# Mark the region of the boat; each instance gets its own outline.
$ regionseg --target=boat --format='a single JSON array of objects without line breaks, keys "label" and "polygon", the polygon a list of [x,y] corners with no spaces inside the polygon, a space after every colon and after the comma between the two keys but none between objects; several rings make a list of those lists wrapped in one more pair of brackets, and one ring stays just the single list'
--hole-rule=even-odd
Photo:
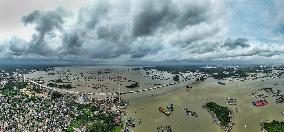
[{"label": "boat", "polygon": [[159,107],[159,111],[167,115],[170,115],[170,112],[169,112],[165,109],[163,107]]},{"label": "boat", "polygon": [[265,100],[260,100],[258,101],[252,102],[253,106],[260,107],[268,105],[268,102]]},{"label": "boat", "polygon": [[171,105],[167,106],[167,109],[170,111],[174,111],[173,104],[169,104]]}]

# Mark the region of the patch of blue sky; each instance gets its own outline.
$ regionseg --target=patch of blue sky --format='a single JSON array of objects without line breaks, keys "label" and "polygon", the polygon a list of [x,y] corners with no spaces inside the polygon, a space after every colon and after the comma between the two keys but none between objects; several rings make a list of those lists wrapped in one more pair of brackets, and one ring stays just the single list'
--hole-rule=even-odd
[{"label": "patch of blue sky", "polygon": [[277,8],[272,0],[234,0],[229,7],[231,9],[231,13],[228,18],[228,24],[229,28],[228,33],[228,37],[235,38],[245,38],[258,40],[263,41],[271,41],[268,36],[269,36],[273,33],[272,29],[273,25],[273,14],[277,13]]}]

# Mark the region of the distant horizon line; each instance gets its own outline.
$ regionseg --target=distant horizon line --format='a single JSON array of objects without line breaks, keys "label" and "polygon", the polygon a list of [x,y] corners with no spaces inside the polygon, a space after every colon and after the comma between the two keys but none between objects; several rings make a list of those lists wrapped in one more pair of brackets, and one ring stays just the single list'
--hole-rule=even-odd
[{"label": "distant horizon line", "polygon": [[275,65],[279,64],[280,65],[284,64],[284,62],[263,62],[235,61],[178,61],[172,62],[174,61],[162,62],[139,62],[119,63],[100,62],[92,61],[81,61],[75,60],[77,61],[71,60],[21,60],[11,59],[13,60],[5,59],[0,60],[0,66],[7,65],[57,65],[76,66],[173,66],[177,65],[175,66],[181,65],[179,66],[188,65],[200,65],[204,66],[208,65],[210,66],[223,65],[227,66],[234,65],[232,66],[241,65]]}]

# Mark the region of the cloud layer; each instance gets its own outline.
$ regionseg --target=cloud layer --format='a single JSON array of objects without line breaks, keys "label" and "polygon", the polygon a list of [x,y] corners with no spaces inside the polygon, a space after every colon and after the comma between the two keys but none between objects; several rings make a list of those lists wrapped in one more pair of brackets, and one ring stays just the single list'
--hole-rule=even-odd
[{"label": "cloud layer", "polygon": [[226,1],[220,0],[199,0],[201,1],[189,0],[184,1],[176,0],[133,0],[129,1],[123,0],[101,0],[89,2],[91,3],[80,8],[78,12],[69,11],[61,7],[51,11],[41,10],[34,11],[22,17],[22,22],[27,26],[33,26],[36,31],[31,40],[24,40],[14,37],[9,40],[0,43],[0,58],[30,59],[45,59],[68,60],[91,60],[115,62],[148,61],[152,62],[167,61],[204,61],[227,60],[251,60],[256,59],[279,60],[283,59],[284,46],[278,43],[268,42],[264,42],[248,38],[231,38],[225,34],[228,32],[227,20],[229,9],[227,8]]}]

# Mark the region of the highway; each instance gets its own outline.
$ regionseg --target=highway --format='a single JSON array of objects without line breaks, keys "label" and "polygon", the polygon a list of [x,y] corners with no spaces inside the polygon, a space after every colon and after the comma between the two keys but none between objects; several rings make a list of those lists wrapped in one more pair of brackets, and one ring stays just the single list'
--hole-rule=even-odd
[{"label": "highway", "polygon": [[[46,86],[42,84],[40,84],[32,80],[26,80],[26,81],[31,83],[42,88],[49,90],[57,91],[62,93],[71,94],[80,94],[95,95],[104,96],[108,95],[113,96],[117,96],[119,93],[120,92],[110,93],[104,93],[90,92],[84,93],[76,91],[71,90],[61,89],[53,87]],[[129,91],[120,93],[121,94],[119,95],[128,94],[132,94],[145,92],[153,90],[157,90],[165,87],[171,86],[182,83],[183,81],[184,83],[184,80],[180,82],[176,82],[168,84],[158,86],[154,87],[147,88],[139,90],[134,90],[136,91],[130,90]]]}]

